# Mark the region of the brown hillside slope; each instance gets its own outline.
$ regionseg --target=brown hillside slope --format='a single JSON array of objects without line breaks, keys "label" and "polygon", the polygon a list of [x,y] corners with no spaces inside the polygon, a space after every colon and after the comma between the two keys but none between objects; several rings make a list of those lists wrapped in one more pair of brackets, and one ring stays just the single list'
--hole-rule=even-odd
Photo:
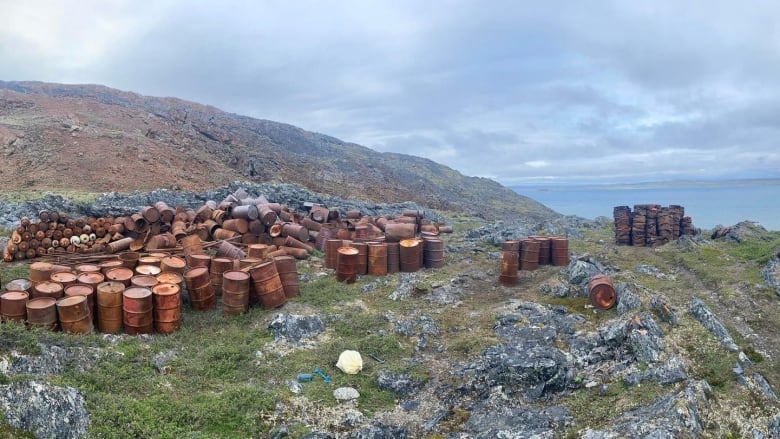
[{"label": "brown hillside slope", "polygon": [[75,189],[89,191],[121,191],[173,188],[200,190],[243,179],[297,183],[312,190],[342,197],[387,202],[414,201],[434,208],[485,212],[490,217],[517,213],[542,218],[556,216],[555,212],[488,179],[465,176],[447,167],[423,158],[391,153],[379,153],[368,148],[285,124],[227,113],[216,108],[173,98],[148,97],[96,85],[68,85],[31,82],[0,82],[0,175],[7,183],[26,189]]}]

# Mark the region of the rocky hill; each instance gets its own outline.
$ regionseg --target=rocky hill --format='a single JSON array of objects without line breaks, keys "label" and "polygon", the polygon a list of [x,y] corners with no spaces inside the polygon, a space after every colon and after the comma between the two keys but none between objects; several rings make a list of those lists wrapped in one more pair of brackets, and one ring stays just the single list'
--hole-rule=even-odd
[{"label": "rocky hill", "polygon": [[205,190],[237,180],[295,183],[313,191],[343,197],[390,203],[412,201],[433,208],[461,211],[480,212],[489,218],[515,213],[545,219],[556,215],[553,211],[488,179],[464,176],[456,171],[423,158],[393,153],[379,153],[368,148],[286,124],[227,113],[216,108],[173,98],[149,97],[96,85],[69,85],[32,82],[0,82],[0,177],[24,189],[75,189],[94,192],[163,189]]}]

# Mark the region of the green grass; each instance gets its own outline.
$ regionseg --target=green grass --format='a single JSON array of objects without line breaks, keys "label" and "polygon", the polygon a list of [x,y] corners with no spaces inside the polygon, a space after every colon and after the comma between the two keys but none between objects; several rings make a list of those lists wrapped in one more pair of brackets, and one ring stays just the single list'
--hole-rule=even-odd
[{"label": "green grass", "polygon": [[43,190],[34,189],[16,190],[0,190],[0,200],[14,202],[18,203],[37,200],[42,198],[47,195],[58,195],[72,202],[83,202],[87,203],[95,201],[102,194],[98,192],[94,192],[65,189],[50,189]]},{"label": "green grass", "polygon": [[734,257],[744,261],[754,261],[760,264],[764,264],[780,252],[780,231],[772,231],[767,233],[767,239],[745,241],[737,244],[730,244],[725,247],[725,252]]}]

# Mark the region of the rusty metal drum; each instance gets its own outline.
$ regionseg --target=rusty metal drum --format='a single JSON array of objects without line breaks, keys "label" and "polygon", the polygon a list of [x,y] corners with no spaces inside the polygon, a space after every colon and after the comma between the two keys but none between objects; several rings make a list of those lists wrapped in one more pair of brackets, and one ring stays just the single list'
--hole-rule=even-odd
[{"label": "rusty metal drum", "polygon": [[533,271],[537,269],[539,265],[539,242],[529,238],[525,238],[521,240],[520,259],[520,269],[524,271]]},{"label": "rusty metal drum", "polygon": [[62,297],[64,294],[63,286],[56,282],[49,281],[45,281],[34,285],[32,297],[33,299],[37,298],[48,297],[52,298],[56,300]]},{"label": "rusty metal drum", "polygon": [[441,268],[444,264],[444,242],[437,238],[427,238],[423,240],[424,248],[423,247],[424,256],[424,264],[426,268]]},{"label": "rusty metal drum", "polygon": [[215,295],[211,285],[209,273],[207,267],[198,267],[188,271],[183,275],[187,288],[191,304],[194,310],[204,311],[214,309],[216,305]]},{"label": "rusty metal drum", "polygon": [[281,281],[286,298],[297,297],[300,293],[298,277],[297,264],[296,259],[290,256],[278,256],[273,259],[275,265]]},{"label": "rusty metal drum", "polygon": [[400,271],[400,244],[397,242],[386,242],[387,262],[388,266],[387,269],[387,273],[390,274],[396,273]]},{"label": "rusty metal drum", "polygon": [[363,275],[367,274],[368,270],[368,247],[366,243],[362,242],[352,242],[351,247],[358,249],[357,264],[357,275]]},{"label": "rusty metal drum", "polygon": [[49,297],[41,297],[39,298],[34,298],[26,302],[27,321],[28,325],[41,327],[52,331],[56,331],[58,327],[57,313],[56,308],[56,299]]},{"label": "rusty metal drum", "polygon": [[162,272],[161,267],[153,265],[149,265],[143,264],[145,265],[140,265],[136,266],[135,271],[136,275],[147,275],[156,276]]},{"label": "rusty metal drum", "polygon": [[569,240],[564,237],[551,237],[551,258],[553,266],[567,266],[569,262]]},{"label": "rusty metal drum", "polygon": [[336,275],[338,282],[353,283],[357,280],[358,268],[359,250],[353,247],[340,247],[337,251],[338,253]]},{"label": "rusty metal drum", "polygon": [[422,249],[422,243],[416,239],[405,239],[400,241],[399,245],[400,247],[400,272],[414,272],[418,271],[421,265],[420,260]]},{"label": "rusty metal drum", "polygon": [[108,271],[105,275],[105,281],[113,281],[122,283],[124,286],[129,287],[131,284],[131,279],[134,275],[134,271],[132,269],[125,267],[118,267]]},{"label": "rusty metal drum", "polygon": [[118,260],[110,260],[102,262],[99,265],[101,273],[105,276],[108,272],[109,271],[115,268],[123,267],[124,266],[122,261],[117,259]]},{"label": "rusty metal drum", "polygon": [[591,278],[588,284],[589,298],[592,305],[598,309],[607,310],[611,308],[615,305],[616,297],[611,278],[607,275],[603,274],[598,274]]},{"label": "rusty metal drum", "polygon": [[59,283],[65,290],[69,286],[75,284],[77,281],[77,275],[69,271],[64,271],[60,272],[55,272],[51,274],[50,279],[52,282]]},{"label": "rusty metal drum", "polygon": [[281,280],[273,260],[260,264],[260,265],[250,270],[250,274],[253,286],[261,306],[268,309],[275,308],[283,305],[287,300]]},{"label": "rusty metal drum", "polygon": [[519,253],[513,249],[509,250],[501,250],[501,258],[502,262],[501,273],[499,277],[499,281],[502,285],[509,286],[513,286],[518,283]]},{"label": "rusty metal drum", "polygon": [[183,273],[186,268],[186,260],[177,256],[168,256],[161,259],[160,267],[162,272],[168,272]]},{"label": "rusty metal drum", "polygon": [[73,334],[83,334],[93,332],[93,322],[86,296],[75,295],[77,296],[69,296],[61,299],[56,302],[58,316],[61,327],[63,331]]},{"label": "rusty metal drum", "polygon": [[32,282],[28,279],[15,279],[6,283],[5,287],[6,291],[23,291],[29,294],[27,295],[32,295]]},{"label": "rusty metal drum", "polygon": [[155,285],[152,289],[153,311],[153,319],[155,331],[159,333],[172,333],[180,327],[181,309],[181,294],[180,287],[175,284],[164,283]]},{"label": "rusty metal drum", "polygon": [[222,288],[223,292],[222,301],[222,313],[227,316],[238,315],[247,311],[249,306],[250,290],[250,275],[242,271],[228,271],[223,273],[222,279],[223,281]]},{"label": "rusty metal drum", "polygon": [[222,296],[222,275],[224,272],[232,270],[234,267],[234,261],[230,258],[218,257],[211,260],[209,272],[212,288],[216,296]]},{"label": "rusty metal drum", "polygon": [[208,255],[202,254],[191,254],[186,256],[187,264],[191,270],[192,269],[201,267],[205,267],[208,270],[212,258]]},{"label": "rusty metal drum", "polygon": [[97,320],[96,319],[96,306],[94,289],[89,285],[79,284],[75,284],[65,288],[64,292],[66,297],[70,297],[81,296],[86,298],[88,307],[90,311],[90,315],[93,321]]},{"label": "rusty metal drum", "polygon": [[122,294],[126,288],[123,283],[112,281],[108,281],[98,285],[96,289],[96,297],[97,321],[99,332],[110,333],[118,333],[122,331],[123,309]]},{"label": "rusty metal drum", "polygon": [[384,276],[388,273],[387,250],[387,245],[384,243],[368,243],[368,274],[375,276]]},{"label": "rusty metal drum", "polygon": [[12,321],[24,323],[27,317],[26,304],[29,298],[29,294],[24,291],[8,291],[0,295],[0,313],[3,321]]},{"label": "rusty metal drum", "polygon": [[126,333],[131,335],[142,334],[147,334],[153,332],[153,310],[152,291],[147,288],[132,287],[124,290],[122,294],[123,322]]},{"label": "rusty metal drum", "polygon": [[105,276],[99,272],[91,272],[83,273],[78,276],[78,283],[89,285],[94,289],[101,283],[105,281]]},{"label": "rusty metal drum", "polygon": [[131,278],[131,287],[138,287],[151,289],[159,283],[156,276],[148,275],[136,275]]},{"label": "rusty metal drum", "polygon": [[138,263],[140,256],[139,252],[126,252],[119,254],[119,260],[122,261],[123,266],[132,270]]}]

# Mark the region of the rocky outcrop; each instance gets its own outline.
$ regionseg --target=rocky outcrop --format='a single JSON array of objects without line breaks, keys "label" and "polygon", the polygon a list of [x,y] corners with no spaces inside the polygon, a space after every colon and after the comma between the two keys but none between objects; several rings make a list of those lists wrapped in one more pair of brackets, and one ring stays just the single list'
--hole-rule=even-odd
[{"label": "rocky outcrop", "polygon": [[0,411],[4,413],[6,422],[13,428],[30,432],[37,438],[52,438],[75,439],[85,437],[89,420],[85,407],[85,401],[83,395],[75,389],[68,387],[57,387],[38,381],[23,381],[0,387]]},{"label": "rocky outcrop", "polygon": [[729,227],[716,227],[711,236],[712,239],[723,239],[727,241],[738,243],[748,240],[764,239],[768,239],[768,233],[766,229],[758,223],[750,221],[743,221]]},{"label": "rocky outcrop", "polygon": [[273,333],[276,341],[283,339],[292,344],[300,344],[303,339],[314,337],[325,331],[325,326],[320,316],[315,315],[309,316],[295,315],[280,313],[279,312],[267,326]]},{"label": "rocky outcrop", "polygon": [[691,303],[688,312],[719,340],[722,346],[728,350],[734,352],[738,351],[739,349],[728,331],[717,316],[709,310],[701,300],[694,298]]}]

